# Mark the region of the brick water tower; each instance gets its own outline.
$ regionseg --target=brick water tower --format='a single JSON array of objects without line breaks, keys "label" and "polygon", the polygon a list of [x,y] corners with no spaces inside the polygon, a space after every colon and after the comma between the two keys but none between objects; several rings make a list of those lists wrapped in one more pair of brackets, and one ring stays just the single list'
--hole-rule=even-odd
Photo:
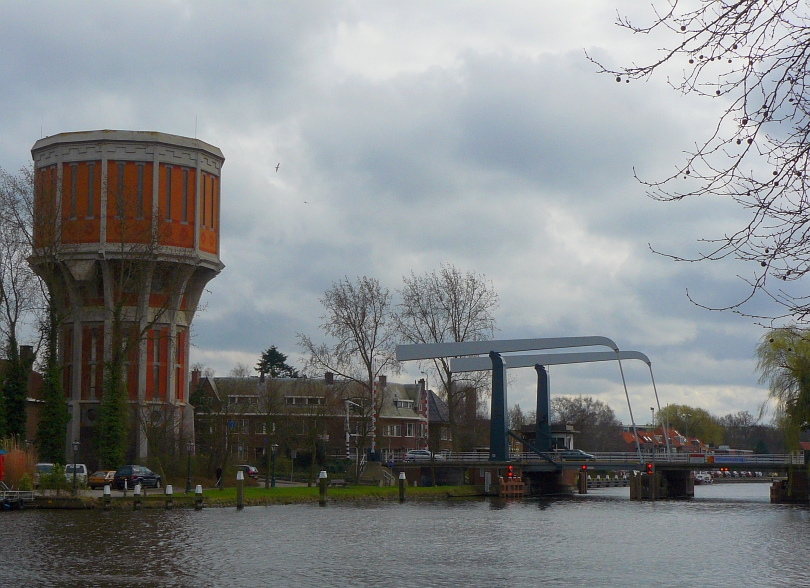
[{"label": "brick water tower", "polygon": [[71,415],[66,445],[79,438],[85,459],[91,456],[93,430],[102,396],[105,362],[110,361],[114,329],[136,339],[125,359],[123,377],[128,394],[131,417],[131,443],[127,458],[141,459],[147,456],[150,443],[176,443],[193,438],[193,410],[187,399],[191,323],[205,285],[225,267],[220,260],[220,178],[224,157],[219,149],[200,140],[155,132],[102,130],[59,134],[39,140],[33,147],[36,211],[43,217],[35,220],[35,237],[43,248],[53,247],[60,262],[53,290],[63,318],[58,342],[65,394]]}]

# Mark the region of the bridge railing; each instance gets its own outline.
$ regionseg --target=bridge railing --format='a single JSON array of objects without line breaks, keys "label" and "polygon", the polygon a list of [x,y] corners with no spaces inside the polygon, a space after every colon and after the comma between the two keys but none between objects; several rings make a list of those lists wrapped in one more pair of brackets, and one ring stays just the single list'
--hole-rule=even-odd
[{"label": "bridge railing", "polygon": [[[788,454],[777,454],[763,455],[755,454],[741,455],[673,453],[669,454],[656,454],[654,458],[649,453],[641,455],[641,462],[637,452],[595,452],[578,457],[573,455],[566,456],[552,452],[545,455],[555,461],[578,462],[587,463],[592,461],[603,463],[629,464],[650,462],[661,463],[706,465],[708,470],[714,466],[719,467],[747,465],[804,465],[804,457],[801,451]],[[435,462],[457,462],[479,463],[488,461],[490,455],[480,452],[443,452],[435,454]],[[546,461],[548,460],[532,452],[514,452],[510,454],[510,461],[526,463]],[[398,462],[407,461],[404,453],[394,460]],[[418,459],[418,463],[427,463],[428,459]]]}]

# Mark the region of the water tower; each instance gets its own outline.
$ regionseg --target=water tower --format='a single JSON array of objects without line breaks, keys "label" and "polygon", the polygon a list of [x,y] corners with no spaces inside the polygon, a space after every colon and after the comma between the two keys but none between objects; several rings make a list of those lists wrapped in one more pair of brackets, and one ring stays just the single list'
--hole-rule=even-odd
[{"label": "water tower", "polygon": [[63,373],[63,384],[71,416],[67,434],[67,448],[74,439],[82,440],[82,453],[92,448],[92,433],[101,400],[105,361],[110,360],[114,307],[119,306],[126,333],[144,332],[126,359],[124,375],[132,417],[131,458],[147,457],[149,427],[159,427],[175,442],[193,438],[193,410],[188,403],[188,366],[190,325],[205,285],[224,268],[219,258],[220,242],[220,178],[224,157],[219,149],[200,140],[154,132],[101,130],[60,134],[38,140],[32,149],[39,214],[55,220],[52,240],[58,252],[61,270],[56,283],[63,317],[58,344]]}]

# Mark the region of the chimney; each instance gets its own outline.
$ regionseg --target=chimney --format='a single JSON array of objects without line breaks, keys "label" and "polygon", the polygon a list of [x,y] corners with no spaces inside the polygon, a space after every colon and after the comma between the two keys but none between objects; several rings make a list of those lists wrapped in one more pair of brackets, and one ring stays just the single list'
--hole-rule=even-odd
[{"label": "chimney", "polygon": [[378,378],[379,385],[381,388],[385,388],[387,384],[387,376],[383,375],[379,375]]},{"label": "chimney", "polygon": [[334,382],[334,374],[331,372],[327,371],[324,375],[324,379],[326,384],[331,386]]},{"label": "chimney", "polygon": [[33,346],[27,345],[21,345],[19,349],[20,361],[30,369],[33,365],[35,358],[33,348]]},{"label": "chimney", "polygon": [[192,370],[191,375],[191,388],[193,392],[198,388],[200,380],[201,375],[201,371],[197,369],[196,370]]}]

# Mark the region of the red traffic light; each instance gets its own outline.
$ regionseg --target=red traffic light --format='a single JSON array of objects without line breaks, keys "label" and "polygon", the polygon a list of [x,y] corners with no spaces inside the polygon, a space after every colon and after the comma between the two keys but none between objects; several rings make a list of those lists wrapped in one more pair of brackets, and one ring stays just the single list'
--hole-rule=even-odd
[{"label": "red traffic light", "polygon": [[581,464],[581,469],[582,471],[586,471],[587,469],[587,465],[583,464],[582,466]]},{"label": "red traffic light", "polygon": [[512,477],[513,479],[513,467],[514,466],[511,465],[507,466],[507,478],[511,479]]},{"label": "red traffic light", "polygon": [[648,474],[652,474],[653,472],[653,467],[652,463],[646,463],[646,473]]}]

